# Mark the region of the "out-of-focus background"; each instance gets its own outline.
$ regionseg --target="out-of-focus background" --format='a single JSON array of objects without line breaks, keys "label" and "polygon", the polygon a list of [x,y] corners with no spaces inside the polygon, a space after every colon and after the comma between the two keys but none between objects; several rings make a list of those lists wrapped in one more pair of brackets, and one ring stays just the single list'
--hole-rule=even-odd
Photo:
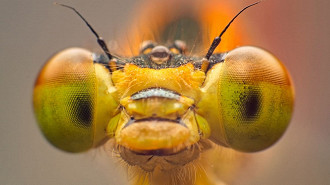
[{"label": "out-of-focus background", "polygon": [[[82,154],[68,154],[60,151],[48,144],[39,131],[32,111],[32,93],[34,81],[40,69],[46,60],[57,51],[68,47],[81,46],[98,52],[98,47],[91,33],[73,12],[53,5],[53,1],[45,0],[22,1],[16,0],[1,0],[0,7],[0,116],[0,184],[96,184],[123,185],[127,184],[127,177],[116,161],[104,160],[104,152],[97,150]],[[291,185],[318,184],[330,184],[330,85],[330,46],[330,23],[330,1],[322,0],[298,0],[284,1],[266,0],[256,7],[244,13],[235,24],[243,23],[251,25],[246,31],[253,33],[250,45],[260,46],[272,52],[281,59],[291,73],[296,89],[296,101],[295,110],[292,122],[287,131],[280,141],[270,149],[254,154],[254,167],[239,179],[239,184]],[[133,14],[134,7],[142,1],[126,0],[97,0],[93,1],[83,0],[78,1],[60,0],[58,2],[72,5],[79,9],[101,35],[107,40],[113,40],[123,32]],[[238,10],[254,1],[250,0],[233,0],[233,7]]]}]

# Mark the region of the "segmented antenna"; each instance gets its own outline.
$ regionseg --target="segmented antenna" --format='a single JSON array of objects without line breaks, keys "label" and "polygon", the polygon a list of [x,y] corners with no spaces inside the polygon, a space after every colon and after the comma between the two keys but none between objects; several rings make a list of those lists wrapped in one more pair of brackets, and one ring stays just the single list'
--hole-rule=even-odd
[{"label": "segmented antenna", "polygon": [[53,4],[58,5],[59,5],[70,9],[74,11],[85,23],[93,33],[96,36],[98,44],[99,44],[109,59],[110,61],[113,57],[110,53],[107,46],[102,37],[100,37],[97,33],[87,21],[76,9],[70,6],[64,4],[56,3],[56,2]]},{"label": "segmented antenna", "polygon": [[218,37],[215,37],[205,57],[208,61],[209,59],[219,44],[221,40],[222,35],[224,34],[234,20],[244,11],[248,8],[257,4],[261,2],[262,1],[258,1],[258,2],[251,4],[242,9],[227,25],[224,29],[220,34]]}]

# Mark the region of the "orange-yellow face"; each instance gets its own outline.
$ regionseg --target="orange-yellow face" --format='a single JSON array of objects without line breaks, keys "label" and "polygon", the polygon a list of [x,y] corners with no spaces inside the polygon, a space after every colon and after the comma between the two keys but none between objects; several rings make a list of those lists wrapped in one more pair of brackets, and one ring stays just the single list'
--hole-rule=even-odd
[{"label": "orange-yellow face", "polygon": [[[109,61],[87,50],[79,48],[69,48],[58,53],[49,59],[36,80],[33,99],[35,114],[41,130],[49,142],[59,149],[70,152],[82,152],[101,145],[109,140],[113,140],[116,144],[118,150],[123,159],[130,164],[139,166],[147,171],[152,171],[156,164],[149,164],[145,160],[145,155],[172,156],[172,164],[183,165],[196,159],[203,150],[207,147],[205,143],[210,142],[242,152],[256,152],[267,148],[273,144],[282,136],[290,121],[293,110],[294,96],[293,86],[289,74],[281,62],[274,56],[267,51],[256,47],[248,46],[239,47],[226,52],[216,52],[209,58],[188,53],[188,47],[183,41],[177,40],[170,44],[166,43],[162,45],[149,41],[143,42],[138,55],[133,57],[114,57]],[[230,48],[232,43],[227,43],[224,48]],[[213,10],[209,8],[209,12],[215,15]]]},{"label": "orange-yellow face", "polygon": [[[273,56],[264,50],[253,47],[241,47],[224,54],[215,54],[208,62],[201,58],[185,56],[181,54],[175,54],[167,50],[154,49],[150,52],[127,60],[125,64],[117,62],[123,66],[111,72],[99,63],[93,63],[92,54],[85,50],[75,48],[66,50],[54,56],[43,69],[36,83],[34,94],[35,111],[41,128],[48,139],[56,146],[67,151],[76,152],[88,149],[98,145],[106,139],[114,138],[117,144],[134,151],[145,152],[157,150],[163,150],[177,152],[197,143],[202,139],[210,139],[216,143],[239,150],[249,152],[258,151],[270,146],[282,135],[288,124],[291,116],[293,104],[293,90],[289,75],[281,63]],[[204,71],[201,67],[204,63],[209,66]],[[151,56],[157,56],[157,64]],[[167,59],[160,63],[161,56]]]}]

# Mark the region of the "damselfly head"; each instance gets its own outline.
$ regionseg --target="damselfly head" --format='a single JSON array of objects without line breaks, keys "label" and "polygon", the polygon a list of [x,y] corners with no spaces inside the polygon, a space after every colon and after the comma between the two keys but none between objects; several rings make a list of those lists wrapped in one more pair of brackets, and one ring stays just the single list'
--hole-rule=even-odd
[{"label": "damselfly head", "polygon": [[[212,44],[187,45],[197,38],[189,36],[190,41],[180,40],[157,42],[146,34],[146,40],[138,48],[134,41],[130,42],[140,51],[135,56],[127,57],[112,54],[103,40],[93,28],[77,10],[67,5],[60,5],[70,9],[80,16],[95,36],[104,54],[95,54],[82,48],[71,48],[60,52],[49,59],[36,80],[34,91],[34,109],[40,128],[48,140],[56,147],[69,152],[81,152],[99,146],[112,139],[116,144],[116,148],[124,160],[131,165],[136,165],[146,171],[151,172],[159,165],[161,170],[167,170],[185,165],[195,160],[214,143],[220,146],[244,152],[254,152],[262,150],[272,145],[282,136],[288,125],[293,111],[294,91],[290,76],[279,60],[267,51],[256,47],[246,46],[233,49],[231,41],[220,42],[223,35],[238,15],[248,8],[260,2],[245,7],[230,21],[220,24],[225,26],[222,32],[218,30]],[[209,7],[201,10],[200,18],[188,14],[180,20],[172,17],[159,19],[172,28],[174,22],[183,21],[187,25],[193,25],[186,30],[198,30],[209,17],[204,17],[214,10]],[[161,26],[161,36],[167,35],[170,31],[165,26]],[[196,45],[203,48],[201,53],[191,52]],[[217,49],[221,44],[231,49],[221,52]],[[149,30],[153,26],[143,26]]]}]

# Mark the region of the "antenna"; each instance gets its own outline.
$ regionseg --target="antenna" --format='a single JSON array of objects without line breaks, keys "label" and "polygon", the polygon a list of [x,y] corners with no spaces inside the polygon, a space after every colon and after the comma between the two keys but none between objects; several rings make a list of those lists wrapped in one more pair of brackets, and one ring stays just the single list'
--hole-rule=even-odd
[{"label": "antenna", "polygon": [[70,6],[62,4],[56,2],[53,4],[58,5],[59,5],[70,9],[74,11],[86,24],[96,37],[97,39],[98,44],[99,44],[109,59],[110,61],[113,57],[110,53],[107,46],[102,37],[100,37],[97,33],[87,21],[76,9]]},{"label": "antenna", "polygon": [[219,44],[221,40],[222,35],[224,34],[234,20],[244,11],[248,8],[257,4],[261,2],[262,1],[258,1],[258,2],[251,4],[242,9],[227,25],[223,30],[218,37],[215,37],[205,57],[208,61],[209,59]]}]

